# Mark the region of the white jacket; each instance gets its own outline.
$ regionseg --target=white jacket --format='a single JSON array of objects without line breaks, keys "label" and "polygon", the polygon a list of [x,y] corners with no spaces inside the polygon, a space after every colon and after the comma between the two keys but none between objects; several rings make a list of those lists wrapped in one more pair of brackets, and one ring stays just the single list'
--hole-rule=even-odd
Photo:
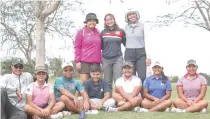
[{"label": "white jacket", "polygon": [[[26,103],[26,95],[25,93],[28,85],[33,82],[33,78],[31,74],[27,72],[22,73],[20,76],[13,74],[5,74],[2,81],[1,82],[1,86],[2,88],[6,88],[9,100],[11,103],[13,105],[22,110],[24,110],[24,107]],[[16,92],[17,90],[21,92],[22,96],[22,101],[21,99],[18,103],[18,98],[16,94]]]}]

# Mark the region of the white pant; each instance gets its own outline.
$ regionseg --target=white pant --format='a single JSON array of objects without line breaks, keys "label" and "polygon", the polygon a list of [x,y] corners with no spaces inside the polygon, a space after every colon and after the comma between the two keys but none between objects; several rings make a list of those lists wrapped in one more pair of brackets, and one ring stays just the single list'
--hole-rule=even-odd
[{"label": "white pant", "polygon": [[[112,98],[110,98],[106,100],[103,104],[103,106],[113,107],[117,107],[115,105],[115,100]],[[93,98],[89,100],[91,100],[91,101],[97,104],[103,99]]]}]

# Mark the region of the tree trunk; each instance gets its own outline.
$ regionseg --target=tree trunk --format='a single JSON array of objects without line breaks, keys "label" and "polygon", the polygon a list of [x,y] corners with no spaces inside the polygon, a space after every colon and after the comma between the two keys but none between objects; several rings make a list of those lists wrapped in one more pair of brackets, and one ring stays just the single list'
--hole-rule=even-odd
[{"label": "tree trunk", "polygon": [[44,28],[45,24],[44,23],[44,19],[41,17],[36,17],[36,24],[35,28],[36,28],[35,34],[36,44],[36,66],[34,67],[41,66],[45,66],[45,33]]}]

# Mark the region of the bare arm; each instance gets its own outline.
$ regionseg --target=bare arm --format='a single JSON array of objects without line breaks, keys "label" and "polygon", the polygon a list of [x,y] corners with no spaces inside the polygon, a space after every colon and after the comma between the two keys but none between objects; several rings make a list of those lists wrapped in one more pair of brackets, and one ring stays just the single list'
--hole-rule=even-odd
[{"label": "bare arm", "polygon": [[135,97],[139,95],[141,88],[141,86],[135,86],[135,87],[131,95],[131,97]]},{"label": "bare arm", "polygon": [[208,86],[204,85],[202,87],[201,85],[200,95],[193,101],[196,102],[197,102],[201,100],[205,97],[206,93],[207,87]]},{"label": "bare arm", "polygon": [[84,99],[84,101],[88,101],[89,99],[89,98],[85,90],[81,90],[83,91],[80,91],[80,93]]},{"label": "bare arm", "polygon": [[177,86],[177,91],[179,98],[180,98],[187,102],[188,100],[184,95],[183,87],[181,86]]},{"label": "bare arm", "polygon": [[110,97],[110,92],[106,92],[104,95],[104,98],[101,100],[103,104],[107,99],[111,98]]},{"label": "bare arm", "polygon": [[47,107],[47,108],[52,109],[54,106],[56,102],[54,92],[52,93],[50,93],[50,103]]},{"label": "bare arm", "polygon": [[33,103],[32,99],[32,95],[28,95],[27,93],[26,98],[27,98],[26,101],[27,99],[27,104],[40,111],[43,109],[39,107]]},{"label": "bare arm", "polygon": [[70,98],[70,99],[74,99],[75,97],[75,96],[65,89],[63,88],[59,88],[59,90],[61,94],[66,96]]},{"label": "bare arm", "polygon": [[161,102],[165,100],[168,100],[171,96],[171,91],[167,90],[166,93],[167,94],[160,99]]},{"label": "bare arm", "polygon": [[148,99],[148,100],[155,101],[156,97],[153,96],[148,93],[148,89],[146,87],[145,89],[144,87],[143,92],[144,97]]},{"label": "bare arm", "polygon": [[116,92],[121,94],[124,99],[129,100],[132,98],[132,97],[127,94],[121,86],[117,86],[116,88]]}]

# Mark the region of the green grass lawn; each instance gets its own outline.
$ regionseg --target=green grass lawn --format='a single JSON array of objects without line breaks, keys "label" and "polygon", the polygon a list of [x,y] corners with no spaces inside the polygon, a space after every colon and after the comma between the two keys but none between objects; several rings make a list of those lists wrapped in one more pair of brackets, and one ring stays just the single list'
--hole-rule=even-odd
[{"label": "green grass lawn", "polygon": [[[163,112],[161,112],[137,113],[129,111],[123,112],[111,113],[100,111],[99,110],[99,114],[95,115],[86,115],[86,119],[210,119],[210,107],[208,108],[208,112],[207,114],[193,113],[173,113],[167,112],[169,113]],[[173,92],[172,90],[172,95],[171,99],[173,100],[173,99],[177,98],[176,88],[174,82],[172,85]],[[77,114],[73,114],[70,116],[63,119],[78,119],[79,117],[79,115]],[[207,91],[206,99],[210,102],[210,86]],[[54,80],[50,80],[49,82],[53,84],[54,84]]]}]

